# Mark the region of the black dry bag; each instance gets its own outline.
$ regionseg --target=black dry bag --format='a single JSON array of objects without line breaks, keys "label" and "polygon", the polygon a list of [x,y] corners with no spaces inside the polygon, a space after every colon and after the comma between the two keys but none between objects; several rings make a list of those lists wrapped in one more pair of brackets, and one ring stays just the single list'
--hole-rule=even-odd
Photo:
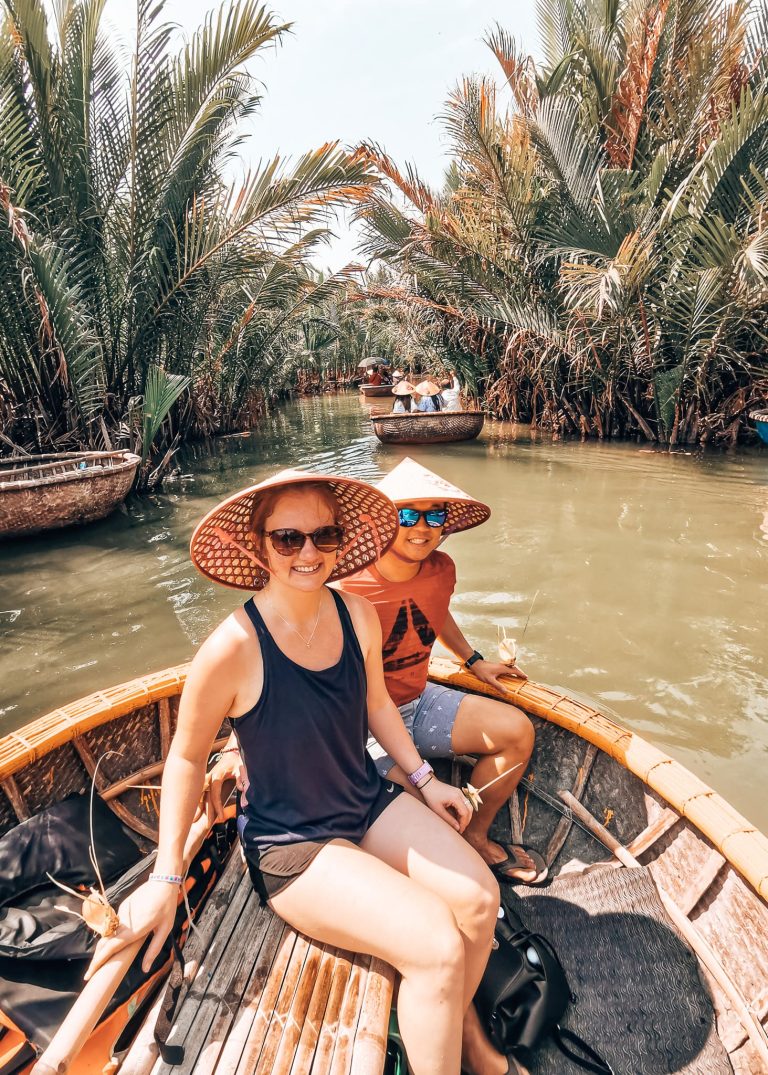
[{"label": "black dry bag", "polygon": [[[603,1075],[613,1075],[610,1066],[572,1031],[560,1027],[559,1023],[568,1006],[571,996],[565,973],[551,944],[541,935],[530,932],[512,911],[502,911],[496,925],[494,943],[487,966],[474,999],[478,1011],[493,1044],[502,1054],[515,1056],[525,1064],[540,1043],[550,1035],[560,1050],[583,1069]],[[583,1056],[573,1051],[574,1046]]]}]

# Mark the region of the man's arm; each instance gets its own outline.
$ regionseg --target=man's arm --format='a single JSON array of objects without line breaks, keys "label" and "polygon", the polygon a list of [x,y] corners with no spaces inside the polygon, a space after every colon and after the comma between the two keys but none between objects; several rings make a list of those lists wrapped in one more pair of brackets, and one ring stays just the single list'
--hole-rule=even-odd
[{"label": "man's arm", "polygon": [[[527,679],[526,675],[514,662],[508,665],[501,662],[495,662],[484,659],[473,663],[470,670],[478,679],[503,691],[508,689],[498,677],[503,676]],[[438,641],[455,655],[463,665],[470,658],[475,651],[463,634],[452,615],[448,612],[442,628],[437,637]]]}]

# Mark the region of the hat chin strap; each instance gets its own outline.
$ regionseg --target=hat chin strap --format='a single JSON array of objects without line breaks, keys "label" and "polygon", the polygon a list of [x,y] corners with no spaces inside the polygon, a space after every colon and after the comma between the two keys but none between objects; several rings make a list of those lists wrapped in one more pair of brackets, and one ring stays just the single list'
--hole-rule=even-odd
[{"label": "hat chin strap", "polygon": [[211,529],[211,533],[217,538],[222,545],[235,547],[253,563],[268,574],[271,574],[270,569],[250,550],[238,542],[234,536],[220,527],[216,526]]}]

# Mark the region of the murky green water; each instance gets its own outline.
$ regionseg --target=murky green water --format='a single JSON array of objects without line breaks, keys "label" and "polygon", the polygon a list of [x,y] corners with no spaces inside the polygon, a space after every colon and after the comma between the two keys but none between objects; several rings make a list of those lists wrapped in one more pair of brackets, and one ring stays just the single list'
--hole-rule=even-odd
[{"label": "murky green water", "polygon": [[[538,592],[519,660],[531,677],[585,695],[690,767],[767,832],[768,800],[763,788],[768,742],[768,449],[726,455],[659,454],[634,445],[561,443],[533,439],[528,430],[489,422],[479,441],[408,452],[493,507],[493,517],[484,527],[450,539],[446,547],[457,562],[460,587],[452,607],[471,643],[487,654],[494,652],[500,626],[519,639],[534,596]],[[0,548],[0,732],[9,731],[55,707],[97,689],[188,659],[207,633],[243,597],[206,581],[190,566],[186,547],[195,522],[224,496],[284,466],[296,464],[376,480],[407,452],[380,445],[370,433],[366,408],[351,394],[288,405],[251,438],[223,440],[184,459],[185,476],[157,497],[134,499],[104,523]]]}]

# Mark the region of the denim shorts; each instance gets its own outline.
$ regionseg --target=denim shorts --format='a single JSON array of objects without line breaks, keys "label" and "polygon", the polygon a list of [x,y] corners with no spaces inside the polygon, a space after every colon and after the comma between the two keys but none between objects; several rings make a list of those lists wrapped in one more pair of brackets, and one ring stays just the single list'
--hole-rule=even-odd
[{"label": "denim shorts", "polygon": [[[436,757],[449,757],[453,754],[451,743],[452,731],[460,704],[466,698],[466,693],[441,685],[428,683],[423,693],[413,700],[398,707],[402,718],[419,752],[426,761]],[[381,776],[386,776],[395,762],[371,736],[368,741],[367,748]]]}]

